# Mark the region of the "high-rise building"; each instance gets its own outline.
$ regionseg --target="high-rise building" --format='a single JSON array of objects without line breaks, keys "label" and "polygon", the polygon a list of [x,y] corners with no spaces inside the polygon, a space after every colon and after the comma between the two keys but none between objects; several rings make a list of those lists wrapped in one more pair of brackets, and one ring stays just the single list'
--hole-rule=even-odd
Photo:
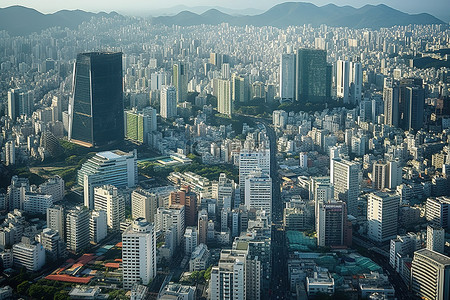
[{"label": "high-rise building", "polygon": [[384,84],[383,92],[384,110],[384,124],[396,127],[399,125],[399,87],[395,84],[391,78],[386,78]]},{"label": "high-rise building", "polygon": [[412,233],[405,234],[407,235],[398,236],[395,239],[391,239],[390,244],[390,258],[389,262],[392,267],[399,273],[403,266],[403,261],[410,258],[416,250],[421,249],[421,240],[416,234]]},{"label": "high-rise building", "polygon": [[184,247],[185,245],[184,251],[186,255],[190,255],[195,249],[199,244],[198,241],[198,234],[195,228],[193,227],[187,227],[184,234]]},{"label": "high-rise building", "polygon": [[23,204],[23,208],[24,212],[32,214],[44,214],[47,212],[47,208],[51,207],[53,204],[53,196],[51,195],[47,195],[30,192],[25,192],[24,195]]},{"label": "high-rise building", "polygon": [[437,227],[441,227],[445,229],[450,227],[450,198],[446,197],[440,197],[436,198],[428,198],[426,202],[426,218],[430,225],[433,225]]},{"label": "high-rise building", "polygon": [[360,165],[357,163],[342,159],[335,159],[332,161],[333,165],[333,172],[331,175],[331,181],[334,187],[334,198],[338,200],[344,201],[347,205],[347,209],[349,214],[354,215],[358,215],[358,207],[357,203],[359,192],[359,179]]},{"label": "high-rise building", "polygon": [[78,253],[84,249],[89,245],[90,239],[90,230],[89,226],[90,218],[89,210],[84,207],[77,207],[67,212],[66,221],[66,240],[67,248],[75,253]]},{"label": "high-rise building", "polygon": [[438,300],[446,300],[450,299],[450,259],[449,257],[434,251],[427,249],[422,249],[415,252],[411,268],[411,289],[417,296],[423,299]]},{"label": "high-rise building", "polygon": [[94,188],[94,209],[98,211],[102,210],[106,212],[108,230],[119,232],[120,230],[120,223],[125,221],[125,200],[116,187],[112,185],[102,185]]},{"label": "high-rise building", "polygon": [[11,183],[9,187],[7,189],[6,200],[8,207],[9,211],[11,211],[15,209],[23,209],[23,204],[24,196],[23,198],[24,193],[30,189],[30,186],[28,178],[20,178],[16,175],[14,175],[11,179]]},{"label": "high-rise building", "polygon": [[347,61],[342,60],[338,60],[337,63],[336,68],[337,72],[336,77],[336,81],[337,97],[342,99],[344,103],[349,103],[349,99],[350,77],[350,63]]},{"label": "high-rise building", "polygon": [[160,105],[160,113],[161,117],[166,119],[176,117],[177,115],[177,92],[174,86],[163,86],[161,90]]},{"label": "high-rise building", "polygon": [[185,185],[181,187],[180,191],[176,192],[172,192],[169,197],[169,205],[178,204],[185,206],[185,222],[186,226],[197,226],[197,195],[193,191],[192,192],[189,185]]},{"label": "high-rise building", "polygon": [[255,171],[246,176],[245,182],[245,204],[249,210],[252,208],[257,210],[261,210],[265,211],[268,216],[271,216],[272,208],[272,180],[268,174],[260,171]]},{"label": "high-rise building", "polygon": [[231,80],[231,98],[233,103],[240,103],[238,104],[247,103],[249,100],[249,81],[247,76],[240,76],[233,73]]},{"label": "high-rise building", "polygon": [[239,184],[241,192],[241,203],[245,198],[245,181],[247,176],[253,171],[259,169],[262,173],[270,175],[270,149],[259,148],[261,149],[250,150],[242,149],[239,155]]},{"label": "high-rise building", "polygon": [[176,104],[181,103],[187,100],[188,77],[188,68],[186,63],[185,62],[181,62],[173,65],[173,86],[175,87],[176,91]]},{"label": "high-rise building", "polygon": [[16,152],[15,145],[14,141],[9,141],[5,143],[5,159],[4,161],[6,166],[10,166],[15,164],[16,162]]},{"label": "high-rise building", "polygon": [[381,243],[387,241],[396,237],[398,225],[398,210],[400,202],[400,197],[396,195],[392,195],[382,192],[370,193],[368,197],[367,210],[368,232],[368,237],[374,241]]},{"label": "high-rise building", "polygon": [[78,54],[74,69],[73,80],[73,96],[70,100],[69,107],[69,141],[87,147],[91,147],[104,146],[115,142],[122,141],[124,137],[124,116],[122,66],[122,53],[98,52]]},{"label": "high-rise building", "polygon": [[246,254],[238,252],[237,253],[232,250],[222,250],[218,266],[213,267],[211,271],[211,276],[209,290],[210,288],[210,300],[233,299],[246,299]]},{"label": "high-rise building", "polygon": [[158,205],[158,200],[156,195],[145,190],[140,189],[132,192],[131,197],[131,201],[132,217],[133,219],[142,218],[146,219],[148,222],[153,223],[156,212]]},{"label": "high-rise building", "polygon": [[427,231],[426,248],[430,250],[431,250],[444,254],[445,242],[445,231],[443,228],[434,226],[432,225],[428,225],[427,227]]},{"label": "high-rise building", "polygon": [[399,86],[399,127],[405,130],[414,130],[416,131],[421,129],[423,125],[424,120],[425,92],[422,86],[422,79],[416,79],[411,78],[407,79],[401,79]]},{"label": "high-rise building", "polygon": [[123,279],[123,287],[130,290],[135,283],[139,283],[146,285],[156,276],[156,232],[154,226],[142,218],[138,218],[122,233],[122,257]]},{"label": "high-rise building", "polygon": [[219,113],[231,116],[232,112],[232,108],[233,104],[231,100],[231,87],[230,82],[229,80],[219,79],[218,82],[218,97],[217,95],[218,111]]},{"label": "high-rise building", "polygon": [[281,101],[291,101],[291,102],[295,100],[295,78],[296,74],[295,69],[296,64],[295,63],[295,54],[291,53],[291,54],[281,54],[280,71],[280,90],[279,90]]},{"label": "high-rise building", "polygon": [[300,49],[297,51],[296,64],[296,100],[303,102],[324,102],[331,97],[331,76],[332,67],[326,63],[326,50],[308,49]]},{"label": "high-rise building", "polygon": [[386,178],[388,174],[387,170],[388,166],[386,163],[380,162],[378,162],[373,164],[372,180],[372,184],[373,188],[381,190],[387,188],[388,184],[388,178]]},{"label": "high-rise building", "polygon": [[357,62],[351,62],[350,65],[349,75],[350,77],[350,99],[352,104],[357,104],[361,102],[362,98],[362,67],[361,63]]},{"label": "high-rise building", "polygon": [[221,173],[217,182],[212,182],[212,198],[217,199],[217,204],[219,212],[223,208],[227,208],[232,209],[232,200],[234,195],[234,191],[235,185],[234,180],[227,178],[226,173]]},{"label": "high-rise building", "polygon": [[208,218],[208,214],[206,210],[203,210],[199,212],[198,219],[198,240],[199,244],[201,243],[206,244],[207,242],[207,232]]},{"label": "high-rise building", "polygon": [[95,211],[91,211],[89,227],[90,230],[89,235],[90,233],[90,241],[97,244],[98,243],[104,239],[107,235],[107,227],[108,229],[107,220],[107,214],[105,210],[99,210]]},{"label": "high-rise building", "polygon": [[184,234],[185,226],[185,209],[184,205],[175,204],[171,205],[167,208],[159,207],[155,216],[155,225],[156,231],[161,232],[165,232],[174,228],[175,230],[176,246],[180,245]]},{"label": "high-rise building", "polygon": [[59,236],[63,238],[65,237],[65,219],[64,208],[58,205],[48,208],[46,213],[47,223],[47,228],[51,229],[59,233]]},{"label": "high-rise building", "polygon": [[107,151],[98,153],[83,164],[77,175],[78,185],[83,186],[84,188],[84,205],[93,210],[93,186],[98,185],[110,184],[119,188],[122,187],[134,187],[137,183],[138,178],[137,169],[137,153],[135,149],[133,152],[126,153],[119,150],[112,151]]},{"label": "high-rise building", "polygon": [[8,116],[12,121],[16,121],[19,116],[24,115],[31,116],[33,111],[34,103],[34,95],[32,91],[24,92],[20,89],[11,89],[8,93]]},{"label": "high-rise building", "polygon": [[346,204],[341,201],[337,202],[333,201],[328,203],[324,203],[319,206],[318,218],[318,222],[317,239],[318,246],[324,247],[337,246],[343,246],[345,243],[345,234],[344,232],[346,228],[347,216]]},{"label": "high-rise building", "polygon": [[64,181],[60,176],[56,175],[56,176],[49,179],[45,182],[43,184],[39,185],[39,192],[42,194],[52,195],[53,199],[54,202],[58,202],[62,200],[63,200],[65,191],[65,185]]},{"label": "high-rise building", "polygon": [[125,112],[125,135],[127,139],[137,142],[147,144],[149,143],[148,135],[153,132],[157,130],[157,121],[156,110],[151,107],[145,107],[142,111],[132,110]]}]

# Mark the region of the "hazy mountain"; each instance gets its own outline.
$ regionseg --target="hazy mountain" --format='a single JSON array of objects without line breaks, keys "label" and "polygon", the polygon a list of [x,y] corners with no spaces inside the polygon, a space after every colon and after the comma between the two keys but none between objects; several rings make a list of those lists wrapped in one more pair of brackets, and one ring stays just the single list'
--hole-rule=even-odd
[{"label": "hazy mountain", "polygon": [[[173,16],[161,16],[152,18],[155,23],[186,26],[202,24],[218,24],[226,22],[235,25],[245,25],[285,27],[295,25],[311,24],[315,26],[322,24],[333,26],[342,26],[354,28],[371,28],[390,27],[394,25],[423,24],[444,24],[444,22],[429,14],[407,14],[384,5],[367,5],[358,9],[348,6],[338,6],[331,4],[319,7],[313,4],[304,2],[287,2],[275,6],[263,13],[252,15],[240,15],[225,13],[223,8],[217,9],[210,9],[200,14],[185,10]],[[27,35],[33,32],[39,32],[44,29],[56,26],[74,28],[95,16],[115,16],[119,14],[113,12],[108,14],[103,12],[98,14],[77,10],[64,10],[51,14],[43,14],[33,9],[20,6],[13,6],[5,8],[0,8],[0,30],[5,30],[14,35]],[[197,7],[199,12],[206,7]]]},{"label": "hazy mountain", "polygon": [[338,6],[331,4],[319,7],[313,4],[304,2],[287,2],[275,6],[264,13],[252,16],[233,16],[213,10],[208,11],[202,14],[190,13],[189,18],[186,18],[186,12],[182,12],[174,16],[162,16],[154,18],[154,22],[169,25],[174,24],[184,26],[203,24],[218,24],[223,22],[227,22],[233,25],[249,25],[262,26],[269,25],[279,27],[286,27],[292,25],[296,25],[311,24],[315,26],[322,24],[326,24],[331,26],[359,28],[367,27],[371,28],[390,27],[396,25],[421,24],[444,24],[444,22],[429,14],[407,14],[384,5],[367,5],[359,9],[348,6]]},{"label": "hazy mountain", "polygon": [[265,11],[258,9],[254,8],[240,9],[235,9],[227,8],[219,6],[199,6],[191,7],[184,5],[178,5],[173,7],[161,9],[144,11],[130,11],[132,15],[143,16],[155,16],[153,17],[162,16],[172,16],[177,14],[183,11],[187,11],[192,12],[196,14],[201,14],[209,10],[214,9],[218,10],[222,12],[233,16],[242,15],[255,15],[263,13]]},{"label": "hazy mountain", "polygon": [[94,16],[113,16],[118,14],[114,12],[108,14],[103,12],[97,14],[78,10],[64,10],[51,14],[43,14],[33,9],[20,6],[12,6],[5,8],[0,8],[0,30],[6,30],[12,35],[27,35],[33,32],[39,32],[44,29],[56,26],[75,28],[84,21],[88,21]]}]

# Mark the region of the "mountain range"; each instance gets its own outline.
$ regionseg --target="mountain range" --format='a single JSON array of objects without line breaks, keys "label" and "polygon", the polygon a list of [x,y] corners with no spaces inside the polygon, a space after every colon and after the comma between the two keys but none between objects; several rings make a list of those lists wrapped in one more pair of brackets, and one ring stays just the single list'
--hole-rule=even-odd
[{"label": "mountain range", "polygon": [[[349,6],[338,6],[331,4],[320,7],[310,3],[302,2],[286,2],[275,6],[265,12],[253,15],[228,14],[214,8],[199,14],[186,10],[171,16],[152,17],[153,22],[157,24],[188,26],[203,24],[214,25],[224,23],[241,26],[247,25],[283,27],[310,24],[314,26],[325,24],[330,26],[356,28],[369,28],[376,29],[382,27],[390,27],[395,25],[424,24],[445,24],[443,21],[427,13],[415,14],[407,14],[382,4],[378,5],[366,5],[360,8],[356,8]],[[44,29],[56,26],[74,28],[83,22],[89,20],[93,17],[108,17],[117,16],[117,12],[105,13],[93,13],[80,10],[64,10],[51,14],[43,14],[33,9],[20,6],[12,6],[5,8],[0,8],[0,30],[6,30],[12,35],[27,35],[33,32],[39,32]]]},{"label": "mountain range", "polygon": [[390,27],[396,25],[400,25],[419,24],[423,25],[430,24],[444,24],[444,22],[433,16],[427,13],[415,14],[407,14],[382,4],[378,5],[366,5],[360,8],[356,8],[349,6],[338,6],[331,4],[319,7],[311,3],[301,2],[287,2],[275,6],[261,14],[250,16],[233,16],[222,12],[216,9],[212,9],[200,14],[196,14],[189,11],[184,11],[174,16],[162,16],[154,18],[154,22],[169,25],[174,25],[186,26],[202,24],[220,24],[225,22],[234,25],[272,26],[277,27],[298,26],[306,24],[311,24],[314,26],[325,24],[331,26],[357,28],[371,28]]}]

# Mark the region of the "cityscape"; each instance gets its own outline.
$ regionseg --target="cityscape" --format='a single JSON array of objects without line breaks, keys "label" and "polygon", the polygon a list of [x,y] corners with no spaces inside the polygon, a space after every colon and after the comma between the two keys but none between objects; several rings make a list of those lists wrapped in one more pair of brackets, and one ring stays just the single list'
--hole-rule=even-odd
[{"label": "cityscape", "polygon": [[287,299],[450,300],[450,4],[443,1],[429,2],[429,10],[404,12],[385,4],[360,3],[356,8],[341,0],[321,6],[304,2],[279,2],[270,8],[243,0],[241,5],[191,0],[179,3],[193,5],[161,10],[179,2],[170,0],[151,14],[139,6],[130,8],[131,14],[106,6],[101,10],[76,7],[76,1],[67,1],[67,10],[49,11],[49,0],[36,7],[19,6],[27,1],[12,1],[0,11],[0,299],[81,299],[242,300]]}]

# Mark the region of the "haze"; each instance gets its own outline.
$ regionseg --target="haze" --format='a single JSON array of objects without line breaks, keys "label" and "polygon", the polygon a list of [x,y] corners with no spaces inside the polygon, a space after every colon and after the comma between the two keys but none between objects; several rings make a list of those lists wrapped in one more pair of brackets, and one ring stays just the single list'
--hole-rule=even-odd
[{"label": "haze", "polygon": [[[267,9],[279,3],[286,2],[281,0],[260,0],[256,1],[244,0],[230,0],[226,2],[209,0],[170,0],[166,1],[146,0],[111,1],[107,0],[99,0],[95,1],[87,0],[68,0],[64,1],[46,0],[3,0],[1,6],[6,7],[13,5],[22,5],[27,7],[31,7],[45,13],[51,13],[63,9],[79,9],[96,12],[99,11],[116,11],[121,13],[134,14],[138,12],[142,13],[147,11],[151,14],[151,10],[158,10],[175,6],[182,5],[191,7],[196,6],[220,6],[235,9],[244,9],[248,8]],[[450,20],[450,4],[448,0],[434,0],[430,1],[414,0],[368,1],[352,0],[344,1],[331,1],[337,5],[350,5],[356,7],[360,7],[366,4],[385,4],[396,9],[409,13],[418,13],[427,12],[446,21]],[[304,2],[310,2],[320,6],[330,3],[330,1],[324,0],[312,0]]]}]

